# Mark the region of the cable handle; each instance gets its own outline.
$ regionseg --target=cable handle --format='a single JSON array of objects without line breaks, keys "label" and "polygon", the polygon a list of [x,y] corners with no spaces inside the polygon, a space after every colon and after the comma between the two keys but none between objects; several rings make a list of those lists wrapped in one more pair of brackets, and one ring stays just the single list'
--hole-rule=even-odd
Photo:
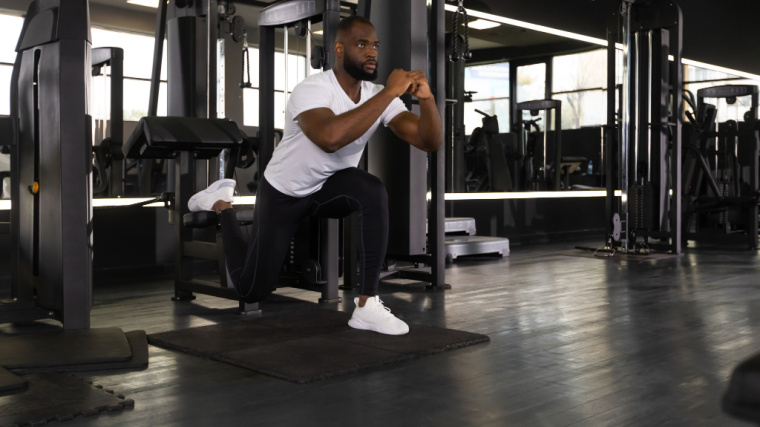
[{"label": "cable handle", "polygon": [[[457,61],[462,58],[466,60],[471,59],[472,55],[469,49],[469,29],[467,12],[463,5],[463,0],[458,0],[458,6],[453,18],[453,24],[452,33],[453,37],[452,48],[452,52],[449,56],[449,61]],[[464,51],[460,57],[458,46],[458,37],[459,17],[460,13],[464,17],[463,21],[465,29],[464,32]]]},{"label": "cable handle", "polygon": [[[250,73],[250,55],[248,47],[247,36],[247,31],[244,31],[243,36],[243,46],[242,51],[243,59],[241,62],[241,81],[239,85],[242,88],[252,88]],[[243,78],[247,75],[247,79]]]}]

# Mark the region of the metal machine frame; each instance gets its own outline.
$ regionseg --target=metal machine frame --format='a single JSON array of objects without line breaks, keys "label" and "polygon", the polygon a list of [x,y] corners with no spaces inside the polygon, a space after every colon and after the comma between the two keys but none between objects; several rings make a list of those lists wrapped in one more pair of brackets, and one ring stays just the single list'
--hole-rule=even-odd
[{"label": "metal machine frame", "polygon": [[[446,150],[442,149],[428,155],[399,140],[391,131],[382,127],[371,138],[367,151],[370,173],[379,177],[385,185],[389,195],[390,231],[387,254],[388,259],[405,261],[428,266],[423,268],[397,269],[388,273],[385,279],[391,276],[427,282],[433,289],[449,289],[445,282],[445,160]],[[382,38],[378,71],[378,80],[383,82],[394,68],[426,70],[430,86],[436,98],[438,110],[443,113],[445,109],[445,67],[444,0],[394,0],[379,2],[360,1],[359,10],[365,10]],[[409,94],[401,98],[413,112],[416,108]],[[427,204],[428,181],[430,188],[431,199]]]},{"label": "metal machine frame", "polygon": [[[736,241],[745,243],[752,249],[758,248],[758,204],[760,200],[760,138],[758,130],[758,87],[750,85],[727,85],[700,89],[697,93],[697,103],[694,112],[687,114],[694,127],[691,140],[684,143],[684,206],[683,213],[684,239],[720,241],[730,243]],[[735,103],[737,97],[750,97],[750,109],[743,116],[743,121],[730,120],[716,124],[717,106],[706,103],[706,99],[725,99],[728,104]]]},{"label": "metal machine frame", "polygon": [[[672,254],[682,253],[681,201],[681,122],[668,114],[682,100],[683,71],[681,67],[683,23],[681,8],[674,2],[655,3],[638,0],[621,0],[619,11],[608,26],[608,60],[607,123],[605,135],[605,150],[607,185],[606,213],[610,220],[607,226],[606,249],[619,248],[622,252],[645,250],[654,243],[665,246]],[[623,78],[619,105],[616,99],[616,45],[621,41],[623,46]],[[622,192],[620,197],[615,195],[616,190]]]},{"label": "metal machine frame", "polygon": [[[545,111],[546,124],[543,132],[542,163],[543,169],[541,178],[537,183],[535,170],[531,175],[530,182],[533,188],[529,188],[529,190],[546,190],[547,174],[547,161],[546,157],[547,151],[548,121],[549,113],[553,113],[554,168],[553,190],[560,191],[562,170],[561,169],[562,158],[561,127],[561,101],[557,100],[548,99],[546,100],[537,100],[521,102],[516,104],[516,113],[518,118],[522,123],[522,111],[529,111],[532,116],[537,116],[540,110]],[[525,154],[527,144],[526,131],[520,131],[520,150]]]},{"label": "metal machine frame", "polygon": [[17,54],[11,81],[11,117],[2,121],[16,141],[11,141],[11,292],[14,302],[0,304],[0,322],[53,318],[62,322],[65,329],[89,329],[92,289],[91,119],[88,113],[91,54],[88,4],[86,0],[32,1],[27,12],[16,49]]}]

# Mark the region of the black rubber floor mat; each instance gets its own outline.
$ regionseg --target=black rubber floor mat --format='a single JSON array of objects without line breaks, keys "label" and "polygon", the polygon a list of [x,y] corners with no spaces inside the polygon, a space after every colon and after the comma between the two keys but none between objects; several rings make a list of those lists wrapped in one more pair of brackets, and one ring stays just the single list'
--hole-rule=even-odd
[{"label": "black rubber floor mat", "polygon": [[25,387],[27,383],[27,380],[16,375],[6,370],[2,367],[0,367],[0,395],[8,391],[21,389]]},{"label": "black rubber floor mat", "polygon": [[149,355],[146,331],[138,330],[123,333],[128,343],[131,353],[130,358],[126,360],[114,361],[108,361],[92,363],[84,363],[49,366],[15,368],[11,371],[16,374],[46,373],[74,372],[119,369],[141,369],[147,367],[149,362]]},{"label": "black rubber floor mat", "polygon": [[311,310],[294,314],[280,315],[238,322],[200,327],[149,335],[148,339],[151,344],[225,362],[271,376],[298,383],[306,383],[330,377],[359,371],[488,341],[488,336],[468,332],[411,324],[409,334],[401,336],[389,336],[367,331],[354,330],[346,325],[351,314],[332,310]]},{"label": "black rubber floor mat", "polygon": [[113,362],[124,362],[130,360],[132,355],[128,340],[122,330],[117,328],[104,328],[100,329],[66,330],[42,333],[8,334],[0,335],[0,365],[7,369],[22,368],[33,368]]},{"label": "black rubber floor mat", "polygon": [[332,339],[327,335],[319,335],[224,353],[213,356],[214,359],[278,378],[297,383],[306,383],[405,360],[410,357],[403,354]]},{"label": "black rubber floor mat", "polygon": [[69,374],[35,374],[27,377],[28,385],[25,391],[0,397],[0,426],[7,426],[44,425],[49,422],[70,420],[78,416],[92,416],[104,412],[113,412],[134,407],[134,402],[110,390],[106,390]]}]

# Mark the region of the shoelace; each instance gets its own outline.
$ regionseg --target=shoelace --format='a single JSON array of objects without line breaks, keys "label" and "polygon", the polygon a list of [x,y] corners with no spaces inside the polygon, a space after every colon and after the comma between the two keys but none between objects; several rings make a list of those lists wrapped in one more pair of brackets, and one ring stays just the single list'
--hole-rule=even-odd
[{"label": "shoelace", "polygon": [[377,302],[379,303],[381,308],[385,310],[387,313],[385,314],[386,316],[391,314],[391,309],[385,306],[384,305],[383,301],[378,298],[377,297]]}]

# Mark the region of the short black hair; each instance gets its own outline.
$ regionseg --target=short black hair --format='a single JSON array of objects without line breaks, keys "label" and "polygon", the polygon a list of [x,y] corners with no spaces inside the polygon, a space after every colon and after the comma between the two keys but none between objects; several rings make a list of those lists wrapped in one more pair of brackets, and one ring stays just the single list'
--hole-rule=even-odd
[{"label": "short black hair", "polygon": [[370,20],[362,16],[357,15],[353,15],[348,17],[344,18],[338,23],[337,30],[337,35],[344,34],[348,34],[355,24],[364,24],[368,25],[373,26]]}]

